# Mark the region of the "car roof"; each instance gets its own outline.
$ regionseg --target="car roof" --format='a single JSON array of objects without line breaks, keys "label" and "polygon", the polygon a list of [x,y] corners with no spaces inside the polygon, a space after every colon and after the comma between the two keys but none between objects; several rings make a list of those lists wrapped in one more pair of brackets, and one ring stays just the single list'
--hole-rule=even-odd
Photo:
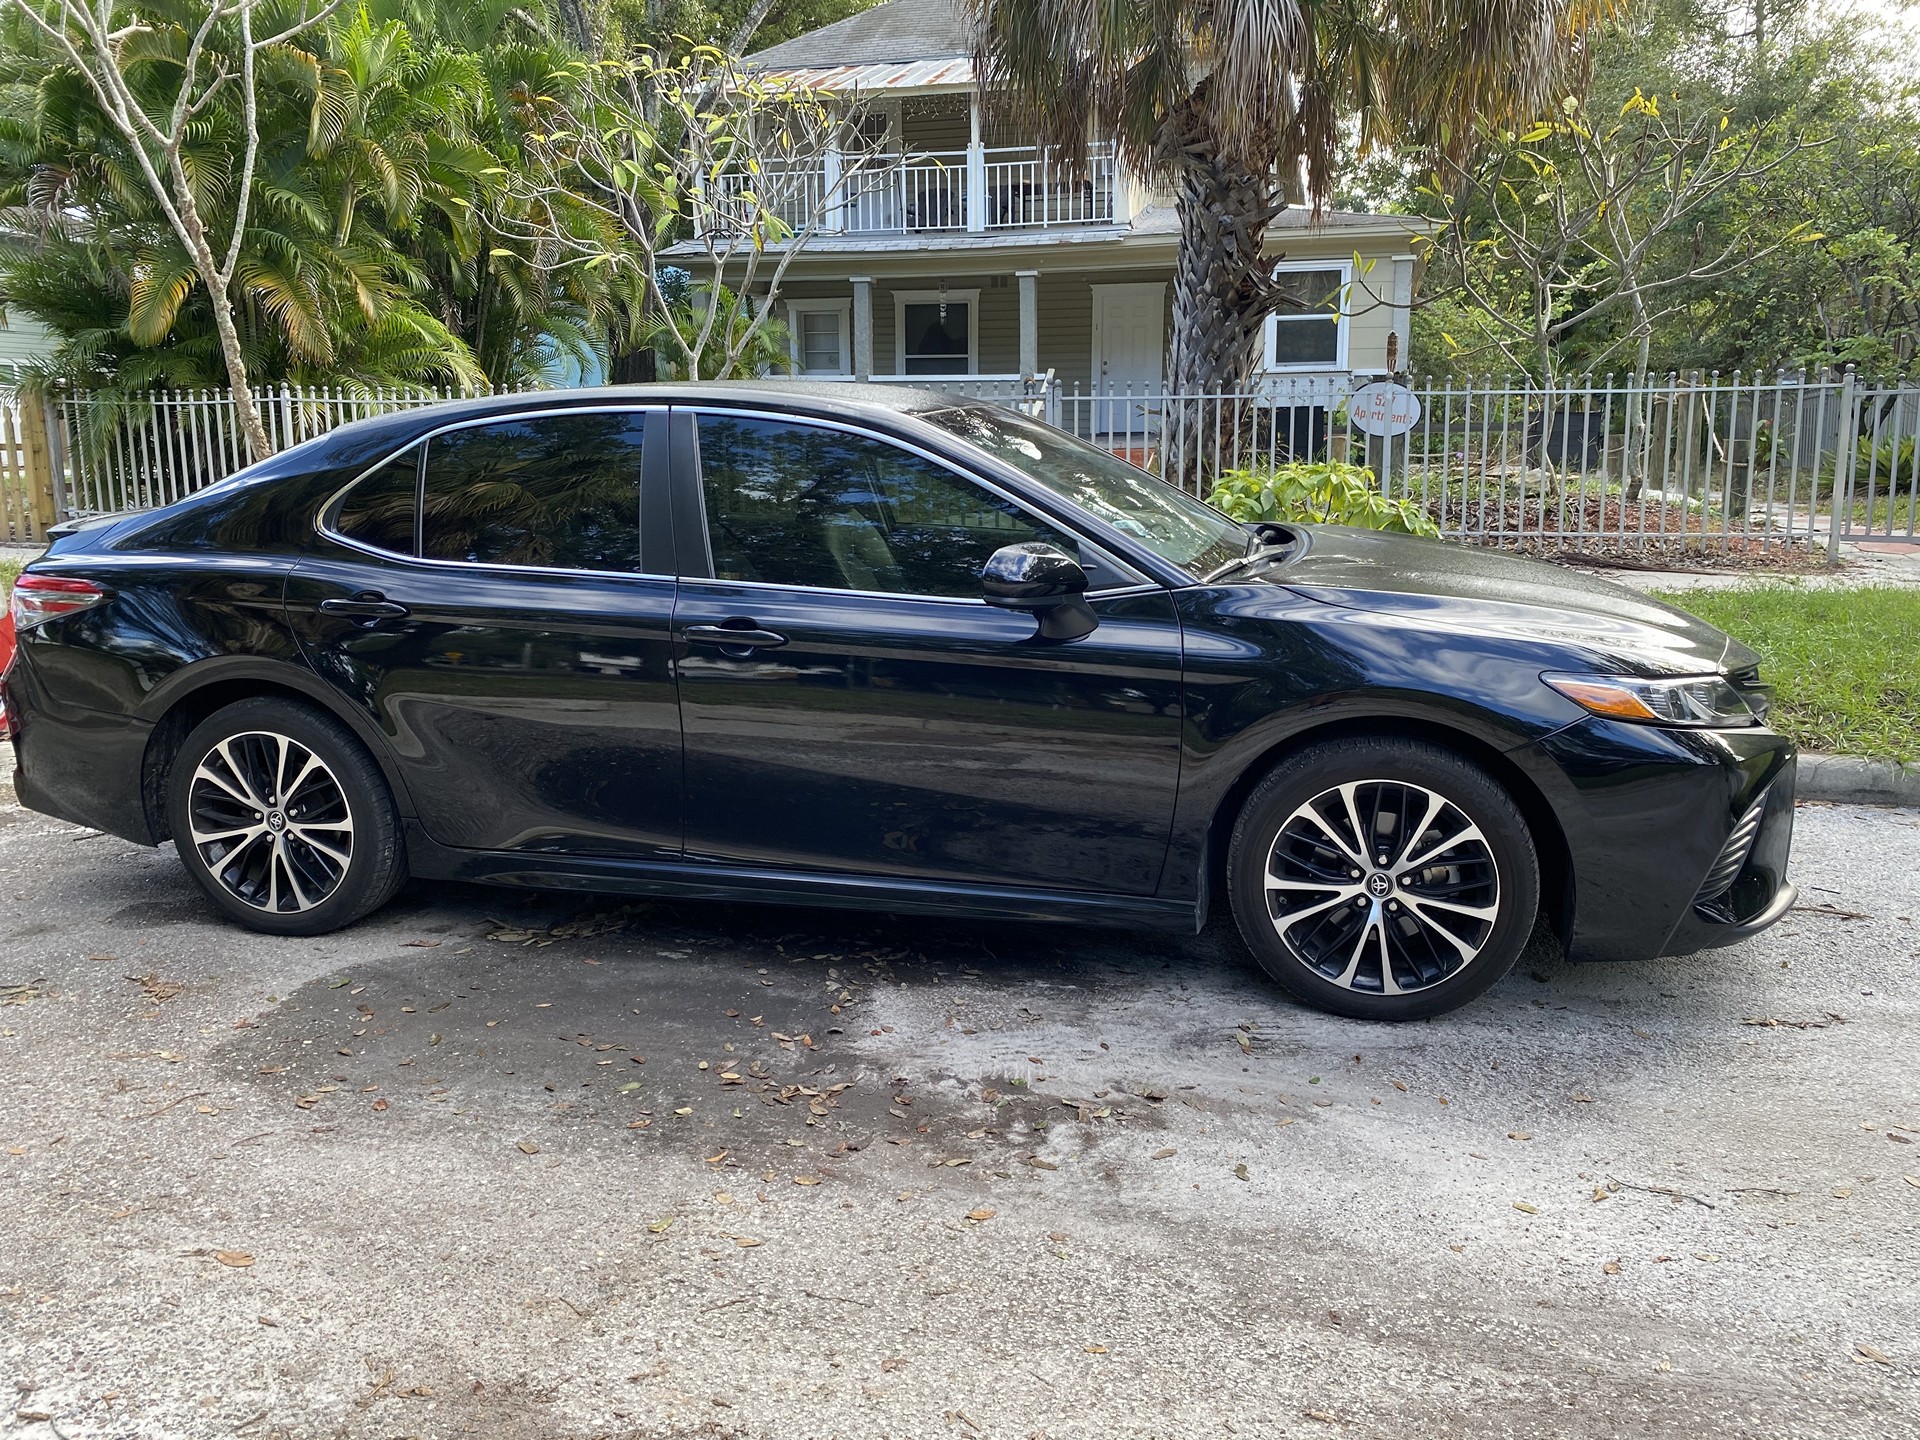
[{"label": "car roof", "polygon": [[436,402],[350,421],[241,472],[235,479],[250,481],[368,463],[448,425],[528,412],[626,405],[695,405],[710,403],[767,408],[806,416],[870,422],[987,401],[931,388],[846,381],[761,379],[736,381],[673,382],[569,389],[519,391]]},{"label": "car roof", "polygon": [[933,388],[844,381],[804,380],[741,380],[737,381],[673,382],[551,390],[518,391],[442,402],[354,421],[336,428],[331,435],[356,439],[371,432],[397,432],[436,428],[459,421],[527,410],[641,404],[693,405],[702,403],[753,404],[817,414],[881,410],[906,414],[979,401]]}]

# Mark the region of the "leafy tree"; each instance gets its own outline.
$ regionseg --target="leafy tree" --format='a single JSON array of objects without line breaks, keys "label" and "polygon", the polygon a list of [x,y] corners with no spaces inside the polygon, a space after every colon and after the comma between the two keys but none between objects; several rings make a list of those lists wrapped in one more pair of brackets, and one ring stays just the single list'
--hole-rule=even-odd
[{"label": "leafy tree", "polygon": [[[235,323],[233,287],[249,283],[241,272],[261,145],[259,88],[261,63],[297,67],[308,59],[294,44],[335,10],[342,0],[294,9],[265,0],[211,0],[203,5],[157,0],[139,10],[74,0],[6,0],[7,9],[93,101],[92,122],[115,149],[121,183],[137,185],[138,203],[165,225],[183,261],[135,276],[136,303],[164,309],[193,282],[204,288],[220,353],[250,450],[257,460],[271,453],[271,445],[253,399],[245,352]],[[298,315],[300,298],[281,290],[281,307]]]},{"label": "leafy tree", "polygon": [[[260,55],[253,92],[255,159],[241,205],[242,91],[232,84],[212,91],[180,145],[199,213],[237,248],[227,306],[247,376],[370,387],[426,382],[510,385],[599,364],[614,298],[607,283],[587,273],[557,275],[510,232],[516,199],[507,180],[547,100],[548,80],[569,58],[498,4],[426,12],[424,33],[367,6]],[[15,15],[0,77],[0,295],[45,320],[64,340],[46,378],[57,375],[112,393],[232,383],[219,335],[220,307],[90,84]],[[174,0],[182,15],[195,11],[195,0]]]},{"label": "leafy tree", "polygon": [[[1513,354],[1513,319],[1539,312],[1529,277],[1539,264],[1499,262],[1496,245],[1437,247],[1414,319],[1414,363],[1434,371],[1484,366],[1496,356],[1544,374],[1627,362],[1626,369],[1761,371],[1853,364],[1875,371],[1914,373],[1920,324],[1913,269],[1920,248],[1920,90],[1891,58],[1910,50],[1911,38],[1858,14],[1833,17],[1801,0],[1638,0],[1594,36],[1581,115],[1607,117],[1635,102],[1658,106],[1669,141],[1700,131],[1695,144],[1674,148],[1682,168],[1626,163],[1606,214],[1597,212],[1595,184],[1577,151],[1621,148],[1644,124],[1600,147],[1566,129],[1563,115],[1547,111],[1537,125],[1490,134],[1489,147],[1453,171],[1377,164],[1357,182],[1377,198],[1460,223],[1450,238],[1491,241],[1505,214],[1572,215],[1595,246],[1574,245],[1549,267],[1556,275],[1546,355],[1531,341]],[[1690,190],[1683,214],[1662,225],[1663,237],[1633,253],[1605,240],[1608,226],[1643,223]],[[1465,183],[1468,174],[1513,182],[1513,192]],[[1529,164],[1502,166],[1502,149],[1530,151]],[[1533,261],[1549,260],[1550,245],[1532,244]],[[1650,302],[1640,314],[1630,302],[1635,291]],[[1541,124],[1554,134],[1524,143]],[[1638,269],[1623,281],[1622,257]]]},{"label": "leafy tree", "polygon": [[1638,375],[1647,372],[1656,321],[1685,308],[1687,290],[1728,276],[1806,233],[1795,225],[1758,247],[1738,234],[1719,235],[1707,246],[1697,223],[1730,193],[1757,183],[1799,154],[1800,141],[1776,136],[1768,124],[1735,129],[1727,112],[1688,113],[1636,89],[1614,116],[1596,114],[1572,95],[1540,119],[1517,129],[1482,127],[1473,160],[1443,160],[1421,193],[1445,222],[1434,243],[1447,262],[1446,276],[1473,307],[1476,334],[1513,367],[1551,381],[1559,371],[1566,337],[1618,317],[1613,341],[1581,357],[1590,365],[1624,346]]},{"label": "leafy tree", "polygon": [[712,47],[698,47],[683,56],[642,49],[624,61],[579,62],[563,76],[570,101],[554,104],[547,131],[531,138],[532,168],[517,185],[527,219],[524,233],[554,268],[610,276],[643,292],[645,303],[635,328],[682,374],[705,377],[753,374],[785,354],[771,349],[771,309],[793,257],[839,208],[875,153],[861,146],[845,105],[794,80],[765,76]]}]

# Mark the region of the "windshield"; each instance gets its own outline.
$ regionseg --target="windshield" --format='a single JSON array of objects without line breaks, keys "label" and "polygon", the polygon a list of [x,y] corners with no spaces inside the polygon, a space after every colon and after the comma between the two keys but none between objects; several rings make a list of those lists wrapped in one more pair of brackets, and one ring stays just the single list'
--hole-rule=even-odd
[{"label": "windshield", "polygon": [[1062,431],[1002,408],[984,405],[925,412],[922,417],[1004,460],[1054,493],[1109,524],[1168,561],[1201,577],[1248,552],[1249,533],[1228,517],[1120,458]]}]

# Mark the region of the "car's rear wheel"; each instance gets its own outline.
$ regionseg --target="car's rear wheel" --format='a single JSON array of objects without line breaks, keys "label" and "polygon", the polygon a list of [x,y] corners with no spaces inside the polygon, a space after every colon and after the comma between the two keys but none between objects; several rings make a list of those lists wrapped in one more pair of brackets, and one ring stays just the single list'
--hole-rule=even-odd
[{"label": "car's rear wheel", "polygon": [[1287,758],[1249,795],[1236,824],[1228,859],[1230,895],[1238,927],[1263,969],[1297,998],[1319,1009],[1354,1018],[1405,1020],[1441,1014],[1479,996],[1509,972],[1531,934],[1539,904],[1539,865],[1525,818],[1504,789],[1484,771],[1450,750],[1425,742],[1376,736],[1318,743]]},{"label": "car's rear wheel", "polygon": [[298,702],[265,697],[235,703],[215,713],[187,735],[168,778],[168,816],[177,851],[190,873],[223,913],[252,929],[280,935],[315,935],[342,928],[387,902],[406,879],[404,844],[392,796],[376,763],[352,734],[336,720]]}]

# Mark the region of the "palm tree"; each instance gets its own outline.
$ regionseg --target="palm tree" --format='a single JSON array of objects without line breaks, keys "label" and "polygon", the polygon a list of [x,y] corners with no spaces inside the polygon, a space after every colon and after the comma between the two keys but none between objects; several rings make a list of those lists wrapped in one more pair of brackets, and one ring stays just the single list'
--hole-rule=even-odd
[{"label": "palm tree", "polygon": [[1243,391],[1256,369],[1265,319],[1290,302],[1276,283],[1263,247],[1269,227],[1289,202],[1287,177],[1299,174],[1314,205],[1324,204],[1343,143],[1363,150],[1386,142],[1452,148],[1471,135],[1474,121],[1518,116],[1548,99],[1591,24],[1614,8],[1616,0],[965,0],[974,26],[976,64],[988,102],[1074,164],[1091,136],[1112,136],[1130,166],[1172,188],[1182,237],[1174,278],[1169,388],[1183,395]]}]

